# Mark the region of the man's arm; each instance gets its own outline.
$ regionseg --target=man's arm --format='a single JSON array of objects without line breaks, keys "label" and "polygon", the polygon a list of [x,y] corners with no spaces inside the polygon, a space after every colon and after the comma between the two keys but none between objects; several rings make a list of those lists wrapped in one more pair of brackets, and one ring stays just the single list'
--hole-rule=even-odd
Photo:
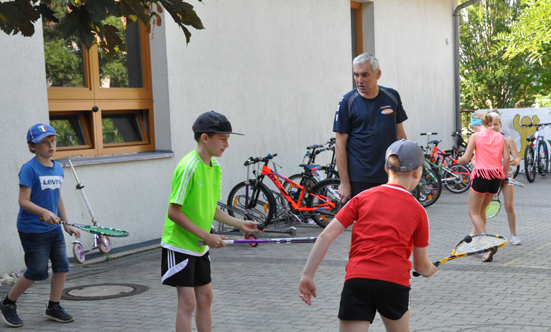
[{"label": "man's arm", "polygon": [[397,135],[397,140],[399,140],[403,139],[407,140],[407,136],[403,127],[403,123],[400,123],[396,125]]},{"label": "man's arm", "polygon": [[345,204],[351,196],[351,188],[348,171],[346,146],[349,135],[344,133],[336,132],[336,139],[335,150],[337,166],[341,183],[340,183],[338,191],[341,198],[341,202]]},{"label": "man's arm", "polygon": [[182,206],[177,204],[171,203],[168,210],[168,216],[170,220],[171,220],[179,226],[197,236],[201,239],[204,240],[209,247],[216,248],[224,247],[225,245],[223,241],[223,238],[218,235],[211,234],[202,229],[193,223],[182,211]]},{"label": "man's arm", "polygon": [[415,271],[427,278],[431,277],[437,270],[436,266],[429,260],[427,252],[427,247],[417,247],[413,246],[413,266]]}]

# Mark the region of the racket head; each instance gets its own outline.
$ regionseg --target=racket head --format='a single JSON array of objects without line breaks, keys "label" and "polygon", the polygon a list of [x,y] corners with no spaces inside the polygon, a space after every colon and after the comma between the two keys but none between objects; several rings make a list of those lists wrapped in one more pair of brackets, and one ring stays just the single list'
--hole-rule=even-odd
[{"label": "racket head", "polygon": [[506,238],[500,235],[492,234],[481,233],[472,236],[472,241],[469,243],[465,241],[462,241],[457,245],[452,254],[456,256],[463,255],[468,255],[487,252],[505,246],[507,242]]},{"label": "racket head", "polygon": [[85,231],[89,232],[93,234],[103,235],[111,237],[128,237],[129,233],[126,231],[107,227],[83,225],[79,228]]},{"label": "racket head", "polygon": [[522,183],[514,179],[509,178],[509,183],[510,183],[517,186],[524,187],[526,186]]},{"label": "racket head", "polygon": [[486,218],[492,218],[496,216],[499,212],[501,207],[501,202],[498,200],[492,200],[489,204],[486,209]]}]

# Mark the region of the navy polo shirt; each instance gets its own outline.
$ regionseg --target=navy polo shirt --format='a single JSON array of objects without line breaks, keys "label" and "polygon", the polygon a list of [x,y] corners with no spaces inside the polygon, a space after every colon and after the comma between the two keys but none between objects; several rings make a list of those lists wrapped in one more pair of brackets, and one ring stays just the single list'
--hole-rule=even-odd
[{"label": "navy polo shirt", "polygon": [[355,89],[343,96],[338,106],[334,121],[333,131],[349,135],[346,147],[348,162],[348,173],[351,182],[387,183],[388,176],[384,169],[386,149],[396,140],[397,134],[396,125],[406,120],[407,116],[403,108],[398,92],[389,88],[379,86],[379,93],[374,99],[363,98]]}]

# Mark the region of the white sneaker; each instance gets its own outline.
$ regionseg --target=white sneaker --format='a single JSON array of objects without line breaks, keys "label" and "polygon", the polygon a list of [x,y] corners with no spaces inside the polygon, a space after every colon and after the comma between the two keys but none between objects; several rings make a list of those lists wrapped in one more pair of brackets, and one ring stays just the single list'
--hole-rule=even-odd
[{"label": "white sneaker", "polygon": [[521,245],[522,243],[520,239],[515,235],[511,235],[510,240],[511,244],[516,245]]}]

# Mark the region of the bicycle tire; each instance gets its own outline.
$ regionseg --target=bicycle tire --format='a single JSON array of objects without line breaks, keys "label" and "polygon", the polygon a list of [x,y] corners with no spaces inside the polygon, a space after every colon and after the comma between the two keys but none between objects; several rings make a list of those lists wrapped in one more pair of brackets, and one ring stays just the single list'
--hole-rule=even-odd
[{"label": "bicycle tire", "polygon": [[525,175],[527,179],[530,183],[534,182],[536,175],[536,168],[534,160],[534,150],[532,146],[528,145],[526,147],[524,159],[525,173]]},{"label": "bicycle tire", "polygon": [[[326,210],[320,210],[315,212],[312,216],[312,218],[317,225],[324,228],[328,225],[335,216],[342,206],[339,195],[335,196],[335,194],[338,190],[340,183],[340,179],[331,178],[333,179],[326,179],[317,183],[312,189],[310,193],[324,196],[330,198],[332,202],[334,202],[336,206],[334,209]],[[314,195],[309,195],[307,203],[307,207],[311,208],[316,206],[320,204]]]},{"label": "bicycle tire", "polygon": [[520,171],[520,165],[515,165],[517,166],[512,166],[510,167],[510,171],[512,175],[513,179],[515,179],[518,175]]},{"label": "bicycle tire", "polygon": [[419,202],[423,207],[427,207],[435,203],[439,199],[442,189],[442,182],[439,175],[436,171],[430,167],[424,165],[422,175],[420,181],[418,185],[419,189]]},{"label": "bicycle tire", "polygon": [[470,172],[465,166],[459,165],[454,165],[450,167],[450,171],[454,174],[446,173],[445,179],[456,178],[453,176],[458,174],[459,178],[453,181],[444,181],[444,185],[450,192],[458,194],[467,191],[471,185]]},{"label": "bicycle tire", "polygon": [[[262,223],[266,226],[271,222],[277,208],[275,199],[272,193],[264,184],[260,183],[256,184],[254,180],[250,180],[249,193],[250,197],[255,197],[256,191],[259,191],[258,198],[256,203],[249,201],[248,203],[249,213],[254,221]],[[235,217],[235,214],[232,209],[240,210],[240,215],[245,215],[245,206],[246,198],[245,194],[246,186],[245,182],[241,182],[234,186],[231,190],[227,200],[227,205],[233,208],[227,211],[229,215]]]},{"label": "bicycle tire", "polygon": [[539,141],[538,154],[538,166],[537,166],[539,174],[542,175],[548,172],[547,166],[549,161],[547,145],[546,145],[545,141],[541,141],[540,143]]}]

